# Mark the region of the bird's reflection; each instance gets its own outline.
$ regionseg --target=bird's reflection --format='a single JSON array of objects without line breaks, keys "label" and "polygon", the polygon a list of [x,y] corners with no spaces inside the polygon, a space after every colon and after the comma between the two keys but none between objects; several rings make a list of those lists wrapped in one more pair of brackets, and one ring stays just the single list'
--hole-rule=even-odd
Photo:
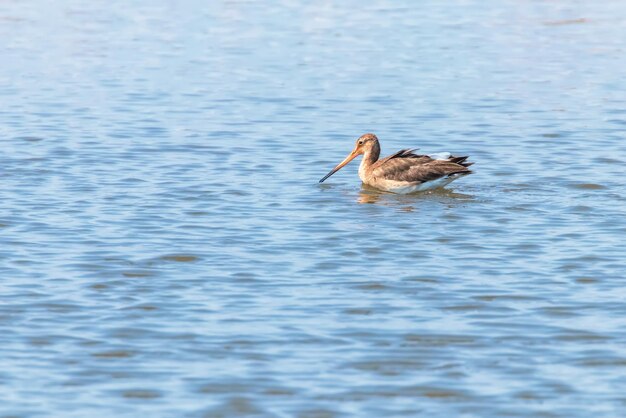
[{"label": "bird's reflection", "polygon": [[380,199],[383,192],[381,192],[368,186],[363,184],[361,190],[359,191],[359,195],[357,201],[361,204],[373,204],[377,203]]},{"label": "bird's reflection", "polygon": [[367,185],[363,184],[359,192],[357,200],[358,204],[376,204],[395,207],[404,212],[411,212],[415,210],[420,201],[431,200],[441,201],[443,203],[456,203],[472,201],[474,197],[473,195],[455,192],[449,189],[438,189],[430,191],[403,195],[380,191]]}]

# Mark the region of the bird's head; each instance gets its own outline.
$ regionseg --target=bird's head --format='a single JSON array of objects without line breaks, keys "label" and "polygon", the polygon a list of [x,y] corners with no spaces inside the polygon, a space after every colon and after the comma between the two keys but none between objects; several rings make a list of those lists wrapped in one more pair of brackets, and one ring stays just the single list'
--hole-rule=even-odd
[{"label": "bird's head", "polygon": [[334,168],[325,176],[319,181],[321,183],[338,171],[359,155],[368,153],[374,149],[380,149],[378,139],[375,134],[370,133],[366,133],[358,138],[356,141],[355,146],[351,153],[340,163]]}]

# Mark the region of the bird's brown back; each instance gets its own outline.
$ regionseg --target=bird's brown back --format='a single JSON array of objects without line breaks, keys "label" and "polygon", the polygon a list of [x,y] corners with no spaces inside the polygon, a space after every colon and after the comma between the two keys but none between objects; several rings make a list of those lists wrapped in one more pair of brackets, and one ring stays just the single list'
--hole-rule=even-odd
[{"label": "bird's brown back", "polygon": [[461,157],[452,156],[445,160],[437,160],[425,155],[419,155],[414,153],[410,150],[401,150],[394,154],[378,161],[374,164],[371,173],[373,177],[390,180],[414,183],[421,183],[456,174],[468,174],[472,172],[467,168],[473,163],[466,162],[467,156]]}]

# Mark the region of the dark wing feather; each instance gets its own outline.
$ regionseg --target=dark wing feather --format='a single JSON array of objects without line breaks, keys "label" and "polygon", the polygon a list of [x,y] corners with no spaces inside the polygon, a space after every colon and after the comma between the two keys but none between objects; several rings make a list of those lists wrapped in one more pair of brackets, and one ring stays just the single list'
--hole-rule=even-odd
[{"label": "dark wing feather", "polygon": [[468,156],[464,156],[460,157],[450,156],[447,160],[463,166],[466,167],[468,167],[472,165],[474,163],[470,162],[466,162],[466,160],[470,157]]},{"label": "dark wing feather", "polygon": [[403,149],[391,155],[386,157],[380,161],[381,164],[389,160],[396,158],[414,158],[423,157],[412,152],[417,149]]},{"label": "dark wing feather", "polygon": [[433,159],[425,155],[420,155],[413,153],[414,149],[403,149],[399,151],[378,161],[374,164],[379,167],[382,166],[386,163],[391,160],[404,159],[420,159],[425,161]]},{"label": "dark wing feather", "polygon": [[405,176],[406,180],[404,181],[416,181],[421,183],[438,179],[442,177],[446,177],[457,174],[469,174],[472,172],[463,165],[447,160],[434,160],[425,164],[412,166]]}]

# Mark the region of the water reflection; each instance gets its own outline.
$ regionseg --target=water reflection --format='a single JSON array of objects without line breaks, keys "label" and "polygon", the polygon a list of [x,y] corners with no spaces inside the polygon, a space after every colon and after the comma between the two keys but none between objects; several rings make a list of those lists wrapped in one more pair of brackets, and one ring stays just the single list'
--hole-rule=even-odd
[{"label": "water reflection", "polygon": [[358,194],[357,203],[362,204],[377,204],[394,207],[398,208],[403,211],[410,212],[415,209],[414,205],[418,205],[422,202],[435,201],[448,204],[453,203],[463,203],[473,201],[476,196],[466,193],[460,193],[450,189],[438,189],[424,192],[420,192],[409,194],[397,194],[381,191],[367,185],[363,184]]},{"label": "water reflection", "polygon": [[377,203],[381,199],[381,195],[386,194],[391,194],[389,193],[383,192],[375,189],[365,184],[362,184],[357,200],[358,203],[363,204],[373,204]]}]

